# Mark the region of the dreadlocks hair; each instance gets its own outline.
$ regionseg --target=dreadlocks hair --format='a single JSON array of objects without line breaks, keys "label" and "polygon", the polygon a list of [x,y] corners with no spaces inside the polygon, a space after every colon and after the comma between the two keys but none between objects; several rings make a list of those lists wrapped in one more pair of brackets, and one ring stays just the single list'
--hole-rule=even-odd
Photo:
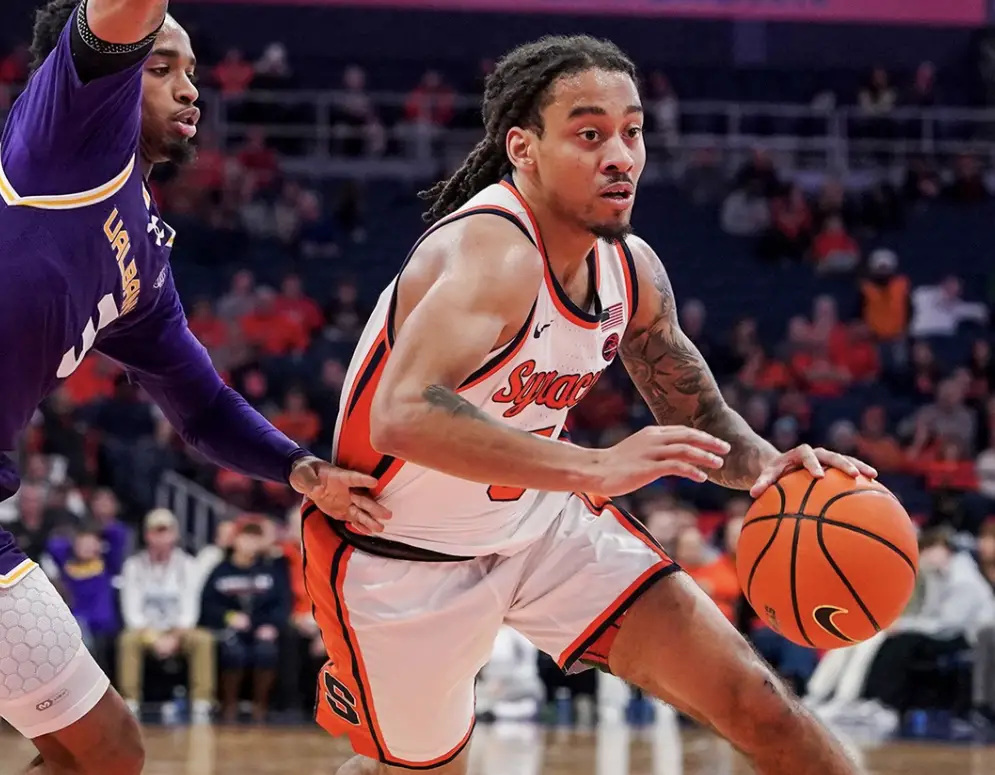
[{"label": "dreadlocks hair", "polygon": [[482,107],[485,135],[451,177],[419,193],[419,197],[432,203],[422,219],[432,223],[456,210],[489,185],[497,182],[512,169],[505,147],[507,132],[517,126],[532,129],[541,135],[543,129],[541,112],[549,103],[552,86],[559,78],[593,69],[624,73],[636,80],[636,69],[633,63],[615,44],[584,35],[574,36],[547,36],[514,49],[501,59],[486,81]]},{"label": "dreadlocks hair", "polygon": [[38,69],[50,53],[55,49],[60,36],[70,17],[80,0],[50,0],[36,11],[33,32],[33,37],[30,47],[32,58],[29,71],[33,72]]}]

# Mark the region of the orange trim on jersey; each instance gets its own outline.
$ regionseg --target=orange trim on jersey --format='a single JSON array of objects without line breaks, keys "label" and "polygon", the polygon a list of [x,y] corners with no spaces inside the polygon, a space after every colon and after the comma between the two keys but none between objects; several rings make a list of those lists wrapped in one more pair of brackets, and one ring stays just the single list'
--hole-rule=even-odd
[{"label": "orange trim on jersey", "polygon": [[349,561],[356,549],[348,545],[328,525],[328,518],[319,511],[309,510],[311,504],[305,499],[302,510],[305,515],[302,526],[305,587],[312,601],[312,610],[329,658],[319,675],[316,699],[315,717],[320,726],[334,736],[347,736],[356,753],[390,765],[414,769],[431,769],[447,763],[460,754],[470,740],[475,722],[474,718],[467,733],[455,748],[428,762],[411,762],[393,756],[390,752],[377,717],[371,683],[344,593],[344,585]]},{"label": "orange trim on jersey", "polygon": [[346,402],[340,409],[343,415],[337,441],[336,464],[341,467],[375,476],[380,480],[372,494],[377,495],[387,486],[405,462],[383,454],[373,448],[370,442],[371,410],[374,395],[391,351],[384,327],[371,345],[353,382]]},{"label": "orange trim on jersey", "polygon": [[616,253],[618,254],[624,278],[627,303],[627,312],[629,321],[634,313],[634,289],[636,281],[635,277],[631,276],[630,265],[620,241],[615,246]]},{"label": "orange trim on jersey", "polygon": [[[548,257],[538,224],[530,207],[519,191],[512,185],[503,179],[500,184],[515,196],[527,216],[535,234],[536,243],[543,260],[544,270],[544,276],[548,292],[557,310],[569,321],[580,327],[593,330],[598,328],[599,320],[586,320],[580,317],[564,303],[560,296],[561,289],[557,285],[557,281],[553,276]],[[597,248],[595,246],[595,289],[599,288],[600,273],[598,266]]]}]

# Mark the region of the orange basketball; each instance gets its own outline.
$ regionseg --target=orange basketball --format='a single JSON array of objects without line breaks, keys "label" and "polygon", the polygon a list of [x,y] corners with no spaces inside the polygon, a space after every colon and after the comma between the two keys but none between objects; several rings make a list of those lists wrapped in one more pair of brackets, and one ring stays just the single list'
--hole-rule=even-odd
[{"label": "orange basketball", "polygon": [[795,643],[819,649],[833,649],[864,641],[893,623],[901,615],[913,594],[918,568],[918,543],[916,531],[905,509],[886,487],[862,477],[854,479],[836,470],[827,470],[825,478],[817,479],[804,470],[788,474],[767,490],[751,507],[745,519],[737,550],[737,572],[746,597],[763,622]]}]

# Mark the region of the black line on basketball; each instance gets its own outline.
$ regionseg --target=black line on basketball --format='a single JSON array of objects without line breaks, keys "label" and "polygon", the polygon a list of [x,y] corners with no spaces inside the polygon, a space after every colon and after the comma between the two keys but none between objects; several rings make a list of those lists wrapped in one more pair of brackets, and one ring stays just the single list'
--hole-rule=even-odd
[{"label": "black line on basketball", "polygon": [[[790,570],[790,591],[793,610],[797,625],[802,636],[808,644],[814,648],[815,644],[808,636],[802,619],[798,600],[796,572],[798,549],[802,520],[796,519],[791,551]],[[807,492],[804,499],[807,499],[809,493]]]},{"label": "black line on basketball", "polygon": [[804,513],[804,509],[815,487],[821,479],[813,478],[806,490],[804,494],[800,505],[798,509],[799,512]]},{"label": "black line on basketball", "polygon": [[[762,560],[776,539],[779,530],[784,516],[780,516],[772,517],[778,520],[766,544],[757,556],[749,574],[745,594],[752,607],[752,584],[759,565]],[[753,524],[752,520],[749,524]]]},{"label": "black line on basketball", "polygon": [[779,495],[780,500],[780,504],[779,513],[784,514],[786,507],[786,495],[784,491],[779,482],[775,482],[773,486],[777,491]]},{"label": "black line on basketball", "polygon": [[[913,573],[917,573],[916,566],[902,550],[886,539],[874,533],[854,525],[834,520],[830,518],[804,514],[785,514],[783,515],[771,515],[753,518],[743,526],[743,530],[757,523],[767,522],[773,520],[779,520],[789,517],[801,520],[821,521],[825,524],[850,530],[873,540],[892,550],[906,562]],[[866,490],[854,492],[871,492]]]},{"label": "black line on basketball", "polygon": [[830,553],[824,539],[823,528],[825,523],[821,521],[817,523],[817,535],[819,544],[822,551],[827,560],[839,578],[843,583],[862,611],[874,628],[876,632],[880,632],[880,628],[875,618],[872,613],[862,600],[860,596],[847,578]]}]

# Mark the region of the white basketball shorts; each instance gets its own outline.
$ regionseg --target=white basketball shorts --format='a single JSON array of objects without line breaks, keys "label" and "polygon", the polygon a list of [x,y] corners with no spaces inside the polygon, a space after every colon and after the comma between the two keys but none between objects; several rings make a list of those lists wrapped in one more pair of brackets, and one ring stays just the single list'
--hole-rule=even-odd
[{"label": "white basketball shorts", "polygon": [[305,579],[329,658],[319,677],[315,718],[331,734],[348,736],[355,752],[393,766],[418,769],[436,768],[456,758],[469,741],[474,723],[474,680],[491,655],[496,635],[504,624],[517,630],[566,670],[580,663],[607,668],[609,652],[627,608],[657,580],[679,569],[639,523],[610,503],[598,503],[573,495],[543,537],[515,555],[466,558],[456,561],[425,561],[388,557],[359,548],[340,526],[307,502],[304,508]]},{"label": "white basketball shorts", "polygon": [[34,738],[66,728],[87,714],[103,696],[109,687],[109,680],[82,643],[80,627],[64,601],[43,571],[32,563],[33,567],[16,583],[0,590],[0,716],[27,738]]}]

